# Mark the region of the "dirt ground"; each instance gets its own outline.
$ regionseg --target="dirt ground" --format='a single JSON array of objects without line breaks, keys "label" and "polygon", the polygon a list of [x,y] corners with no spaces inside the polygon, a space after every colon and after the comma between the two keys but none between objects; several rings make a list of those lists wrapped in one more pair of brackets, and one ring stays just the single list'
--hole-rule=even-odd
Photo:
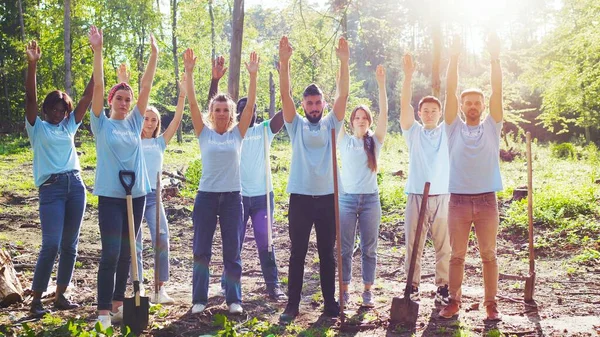
[{"label": "dirt ground", "polygon": [[[423,277],[421,288],[420,315],[416,327],[408,328],[389,324],[389,312],[393,296],[402,296],[404,281],[404,236],[402,223],[393,228],[385,227],[380,236],[378,269],[375,287],[376,307],[370,310],[359,309],[361,289],[360,279],[360,251],[355,254],[351,300],[346,309],[347,324],[340,328],[339,320],[321,316],[322,308],[314,230],[307,257],[301,313],[294,323],[296,328],[287,330],[286,335],[324,336],[328,328],[344,336],[443,336],[494,335],[494,328],[507,335],[526,336],[600,336],[600,266],[575,271],[569,269],[569,256],[559,253],[537,258],[536,306],[522,303],[524,281],[500,280],[498,303],[504,319],[496,323],[484,321],[485,313],[481,302],[483,295],[481,265],[475,243],[471,242],[466,264],[466,272],[463,289],[464,298],[463,309],[457,319],[445,320],[436,315],[440,308],[434,305],[434,254],[432,246],[428,243],[423,260]],[[269,301],[266,294],[252,232],[248,231],[242,255],[243,263],[243,315],[230,315],[219,292],[219,279],[222,269],[220,233],[217,229],[214,242],[209,305],[206,311],[199,315],[191,315],[192,243],[193,232],[189,201],[176,197],[165,201],[171,232],[171,279],[166,286],[169,294],[177,300],[174,305],[164,307],[162,318],[155,314],[151,319],[152,329],[147,331],[146,336],[197,336],[214,332],[213,314],[223,313],[237,325],[254,318],[276,324],[286,304]],[[30,287],[41,238],[37,208],[37,193],[26,197],[17,197],[6,191],[0,194],[0,203],[6,212],[0,217],[0,231],[2,246],[10,251],[24,288]],[[93,324],[95,317],[96,276],[100,252],[100,243],[96,210],[88,207],[81,232],[78,260],[70,293],[72,298],[83,305],[80,309],[68,312],[55,312],[60,317],[81,317]],[[526,238],[500,237],[498,247],[500,273],[525,275],[528,266]],[[289,251],[289,240],[286,223],[278,223],[274,229],[275,242],[280,278],[287,279]],[[0,325],[17,324],[29,320],[28,309],[31,298],[27,297],[24,303],[0,309]],[[145,244],[144,261],[148,277],[145,286],[147,292],[152,291],[152,270],[153,260],[148,229],[144,223]],[[53,279],[49,291],[53,290]]]}]

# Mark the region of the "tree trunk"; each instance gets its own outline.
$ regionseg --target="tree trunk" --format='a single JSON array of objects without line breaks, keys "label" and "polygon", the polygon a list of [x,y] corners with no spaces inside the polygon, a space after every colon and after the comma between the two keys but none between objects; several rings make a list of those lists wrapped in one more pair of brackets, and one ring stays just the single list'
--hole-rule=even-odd
[{"label": "tree trunk", "polygon": [[71,36],[71,0],[64,0],[64,49],[65,71],[65,90],[69,96],[72,96],[72,59]]},{"label": "tree trunk", "polygon": [[273,78],[273,74],[271,71],[269,74],[269,92],[270,96],[269,105],[269,119],[274,117],[275,113],[275,99],[276,95],[275,88],[275,84]]},{"label": "tree trunk", "polygon": [[209,3],[209,12],[211,23],[211,55],[213,61],[216,58],[215,41],[215,27],[214,20],[213,1],[209,0],[208,5]]},{"label": "tree trunk", "polygon": [[11,260],[10,254],[5,249],[0,249],[0,306],[4,307],[19,302],[23,302],[23,290]]},{"label": "tree trunk", "polygon": [[[176,29],[177,31],[177,0],[172,0],[172,45],[174,65],[176,93],[175,99],[173,104],[176,106],[180,91],[178,85],[179,77],[178,54]],[[179,125],[177,132],[177,142],[180,143],[182,142],[182,128],[183,120]]]},{"label": "tree trunk", "polygon": [[432,95],[439,99],[440,97],[441,86],[440,73],[441,47],[441,25],[437,21],[432,28],[433,44],[433,51],[432,74],[432,79],[431,83],[432,91]]},{"label": "tree trunk", "polygon": [[243,36],[244,14],[244,0],[234,0],[234,3],[232,19],[232,36],[230,54],[229,74],[228,81],[228,92],[236,102],[239,95],[239,87],[242,44]]},{"label": "tree trunk", "polygon": [[20,28],[21,30],[22,40],[24,43],[26,38],[25,33],[24,22],[23,15],[22,4],[22,0],[18,0],[19,19]]}]

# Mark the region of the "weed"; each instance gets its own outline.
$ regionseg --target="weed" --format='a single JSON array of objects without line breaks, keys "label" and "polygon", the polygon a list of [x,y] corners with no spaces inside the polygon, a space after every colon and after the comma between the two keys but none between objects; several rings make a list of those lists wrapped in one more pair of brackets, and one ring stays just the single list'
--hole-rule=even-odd
[{"label": "weed", "polygon": [[552,150],[552,154],[555,158],[564,159],[571,159],[575,158],[576,154],[575,146],[573,144],[569,143],[562,143],[560,144],[556,144],[552,145],[551,152]]},{"label": "weed", "polygon": [[282,276],[280,280],[280,283],[284,285],[287,285],[289,281],[288,277],[286,276]]},{"label": "weed", "polygon": [[588,248],[586,248],[582,253],[576,256],[571,259],[571,262],[581,265],[593,266],[597,265],[600,261],[600,252],[596,250]]},{"label": "weed", "polygon": [[499,330],[497,329],[492,329],[487,332],[486,337],[505,337],[506,335]]}]

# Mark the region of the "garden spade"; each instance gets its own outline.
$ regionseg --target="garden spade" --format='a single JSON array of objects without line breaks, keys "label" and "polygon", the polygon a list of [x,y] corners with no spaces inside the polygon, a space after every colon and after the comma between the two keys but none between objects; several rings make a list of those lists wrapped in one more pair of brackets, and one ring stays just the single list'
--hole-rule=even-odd
[{"label": "garden spade", "polygon": [[338,279],[340,316],[340,326],[342,327],[345,321],[344,307],[345,305],[343,295],[343,286],[342,265],[341,242],[341,235],[339,207],[338,175],[336,149],[336,129],[331,129],[332,153],[333,176],[334,188],[334,210],[336,230],[337,252]]},{"label": "garden spade", "polygon": [[528,203],[529,243],[529,274],[525,280],[525,291],[524,298],[525,302],[533,301],[535,282],[535,261],[533,241],[533,197],[532,174],[532,163],[531,140],[531,135],[529,131],[526,134],[527,167],[528,175],[528,186],[527,184],[528,192]]},{"label": "garden spade", "polygon": [[161,197],[161,170],[157,174],[156,199],[156,223],[155,230],[154,269],[154,299],[155,303],[158,303],[159,296],[158,296],[160,284],[159,286],[159,262],[160,258],[159,255],[162,251],[162,247],[160,231],[160,223]]},{"label": "garden spade", "polygon": [[390,320],[395,323],[411,324],[415,325],[418,318],[419,308],[419,303],[410,299],[410,295],[412,287],[412,283],[418,250],[423,225],[425,218],[425,214],[427,207],[427,203],[429,195],[430,182],[426,182],[424,188],[414,241],[406,284],[403,298],[395,297],[393,298],[390,316]]},{"label": "garden spade", "polygon": [[119,178],[126,192],[127,210],[129,233],[129,237],[131,260],[134,294],[134,298],[125,298],[123,306],[123,326],[129,326],[131,330],[134,334],[139,335],[147,327],[149,319],[149,302],[148,297],[140,297],[140,290],[138,270],[136,250],[135,234],[132,197],[132,188],[135,182],[135,172],[123,170],[119,172]]},{"label": "garden spade", "polygon": [[268,248],[270,258],[273,260],[274,254],[272,254],[273,250],[272,227],[271,210],[270,196],[271,176],[270,160],[269,151],[269,145],[268,132],[267,128],[270,127],[268,122],[266,120],[263,124],[264,128],[264,148],[265,166],[266,192],[267,214],[266,213],[267,221]]}]

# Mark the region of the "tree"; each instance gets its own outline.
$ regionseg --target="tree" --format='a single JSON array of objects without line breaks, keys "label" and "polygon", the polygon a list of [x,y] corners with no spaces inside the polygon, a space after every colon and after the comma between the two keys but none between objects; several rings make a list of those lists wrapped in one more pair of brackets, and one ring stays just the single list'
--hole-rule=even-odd
[{"label": "tree", "polygon": [[234,0],[232,19],[232,33],[230,55],[229,60],[228,91],[232,98],[237,101],[239,94],[240,72],[242,50],[242,46],[244,26],[244,0]]},{"label": "tree", "polygon": [[65,0],[64,3],[64,48],[65,70],[65,90],[69,96],[72,96],[72,78],[71,69],[72,71],[71,58],[71,0]]}]

